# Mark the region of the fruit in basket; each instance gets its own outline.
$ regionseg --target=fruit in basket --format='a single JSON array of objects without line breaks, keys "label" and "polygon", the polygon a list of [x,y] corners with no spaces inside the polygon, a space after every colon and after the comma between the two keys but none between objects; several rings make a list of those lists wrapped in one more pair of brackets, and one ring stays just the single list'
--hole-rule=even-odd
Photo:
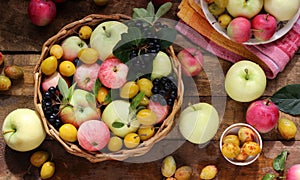
[{"label": "fruit in basket", "polygon": [[275,34],[277,27],[277,23],[276,18],[269,14],[259,14],[255,16],[254,17],[251,22],[251,26],[253,30],[253,34],[255,38],[261,41],[266,41],[270,39]]},{"label": "fruit in basket", "polygon": [[87,25],[83,25],[85,26],[81,26],[79,32],[79,36],[81,39],[88,40],[90,37],[93,31],[91,27]]},{"label": "fruit in basket", "polygon": [[293,17],[295,16],[300,7],[300,1],[298,0],[291,0],[287,1],[281,0],[264,0],[264,10],[268,13],[272,15],[279,21],[285,21],[289,20]]},{"label": "fruit in basket", "polygon": [[62,61],[59,65],[59,70],[60,74],[66,77],[70,77],[76,72],[76,68],[73,62],[66,60]]},{"label": "fruit in basket", "polygon": [[277,106],[271,101],[268,99],[264,99],[262,100],[258,100],[251,103],[247,110],[246,115],[246,122],[254,127],[261,133],[266,133],[270,131],[276,126],[279,119],[279,110]]},{"label": "fruit in basket", "polygon": [[58,66],[58,61],[56,57],[54,56],[50,56],[48,57],[42,61],[41,66],[41,70],[43,74],[48,75],[52,75],[55,71],[56,73],[56,70]]},{"label": "fruit in basket", "polygon": [[245,142],[254,141],[255,135],[255,134],[252,129],[251,129],[247,127],[241,127],[238,132],[238,136],[239,140],[243,143]]},{"label": "fruit in basket", "polygon": [[8,77],[4,75],[0,75],[0,91],[5,91],[10,89],[11,85],[11,81]]},{"label": "fruit in basket", "polygon": [[83,48],[85,49],[81,49],[78,53],[78,57],[80,61],[81,60],[83,63],[88,64],[92,64],[97,62],[98,58],[98,53],[95,49],[91,48]]},{"label": "fruit in basket", "polygon": [[125,135],[124,139],[124,143],[125,147],[130,149],[134,148],[138,146],[140,142],[140,138],[138,134],[131,132],[132,133],[127,133],[129,134]]},{"label": "fruit in basket", "polygon": [[242,43],[246,42],[250,39],[252,34],[251,27],[251,22],[246,18],[242,17],[239,17],[235,18],[231,21],[230,22],[227,27],[227,34],[230,39],[238,43]]},{"label": "fruit in basket", "polygon": [[129,114],[129,110],[130,104],[128,101],[122,100],[114,100],[106,106],[102,113],[102,120],[106,123],[113,134],[119,136],[119,137],[123,137],[127,134],[131,132],[136,132],[140,124],[139,123],[136,119],[136,118]]},{"label": "fruit in basket", "polygon": [[[249,102],[254,100],[258,98],[264,93],[266,86],[267,82],[265,74],[262,68],[257,64],[248,60],[242,60],[238,62],[231,66],[226,75],[225,80],[225,89],[228,95],[233,99],[240,102]],[[244,90],[247,89],[247,91]]]},{"label": "fruit in basket", "polygon": [[179,128],[180,132],[184,138],[191,142],[196,144],[200,144],[205,143],[212,139],[215,134],[216,133],[219,126],[219,118],[217,110],[211,105],[207,103],[198,103],[189,106],[185,108],[182,112],[179,117]]},{"label": "fruit in basket", "polygon": [[161,168],[161,172],[164,177],[170,177],[174,175],[176,171],[176,162],[173,156],[168,156],[164,158],[162,162]]},{"label": "fruit in basket", "polygon": [[193,171],[192,167],[190,166],[185,166],[187,165],[183,166],[182,166],[176,169],[175,174],[174,176],[176,180],[187,180],[191,179]]},{"label": "fruit in basket", "polygon": [[225,12],[225,8],[223,7],[224,8],[219,7],[216,3],[212,2],[214,3],[209,4],[208,9],[211,14],[215,16],[218,16]]},{"label": "fruit in basket", "polygon": [[93,30],[93,31],[90,38],[90,43],[91,47],[97,50],[99,54],[99,58],[103,61],[112,55],[113,47],[117,44],[120,39],[121,41],[121,35],[122,33],[126,33],[128,28],[125,24],[117,21],[106,21],[101,23]]},{"label": "fruit in basket", "polygon": [[216,166],[214,165],[208,165],[206,166],[202,169],[200,174],[200,178],[203,179],[209,180],[210,179],[214,179],[218,172],[218,170]]},{"label": "fruit in basket", "polygon": [[13,79],[19,79],[23,78],[24,74],[23,69],[20,67],[16,65],[9,65],[11,66],[6,66],[4,69],[4,73],[8,78]]},{"label": "fruit in basket", "polygon": [[62,42],[61,46],[63,50],[63,56],[62,58],[66,60],[74,61],[77,57],[80,50],[88,47],[85,41],[84,41],[77,36],[73,35],[68,37]]},{"label": "fruit in basket", "polygon": [[146,78],[142,78],[137,81],[137,85],[139,86],[139,90],[142,92],[144,92],[147,97],[151,97],[152,96],[152,92],[151,90],[153,86],[153,85],[152,81]]},{"label": "fruit in basket", "polygon": [[153,99],[150,99],[149,103],[147,107],[149,109],[154,112],[155,112],[157,119],[156,124],[159,123],[163,122],[167,116],[169,112],[169,108],[166,104],[164,105],[160,104],[160,102],[154,102]]},{"label": "fruit in basket", "polygon": [[264,2],[263,1],[265,0],[246,0],[248,1],[242,0],[229,0],[227,5],[226,8],[229,14],[234,17],[244,17],[250,19],[256,15],[262,10]]},{"label": "fruit in basket", "polygon": [[63,50],[61,46],[62,45],[56,44],[55,44],[51,46],[50,49],[50,55],[53,56],[54,56],[58,59],[60,59],[61,58],[63,54]]},{"label": "fruit in basket", "polygon": [[139,87],[136,82],[132,81],[129,81],[125,83],[120,89],[120,97],[126,99],[132,98],[137,95],[139,91]]},{"label": "fruit in basket", "polygon": [[54,72],[51,76],[47,76],[43,79],[42,84],[42,89],[44,92],[49,91],[47,90],[51,87],[56,87],[58,84],[59,77],[60,78],[62,77],[59,72],[55,71],[57,72]]},{"label": "fruit in basket", "polygon": [[30,19],[32,23],[38,26],[45,26],[52,22],[56,16],[56,6],[54,2],[46,0],[30,0],[28,7],[28,14]]},{"label": "fruit in basket", "polygon": [[218,22],[222,28],[227,28],[228,24],[232,21],[232,18],[229,14],[225,13],[223,14],[221,14],[218,18]]},{"label": "fruit in basket", "polygon": [[93,0],[96,5],[99,6],[103,6],[107,4],[108,4],[109,0]]},{"label": "fruit in basket", "polygon": [[164,76],[168,76],[172,71],[172,66],[170,58],[167,54],[162,51],[159,51],[156,56],[153,60],[153,67],[151,75],[151,79],[160,78]]},{"label": "fruit in basket", "polygon": [[7,145],[11,148],[17,151],[29,151],[34,149],[38,147],[44,140],[46,136],[46,133],[43,126],[42,121],[40,117],[36,111],[26,108],[21,108],[15,110],[11,112],[5,117],[2,128],[2,134]]},{"label": "fruit in basket", "polygon": [[69,142],[73,142],[77,141],[77,129],[74,125],[67,123],[65,124],[63,124],[59,129],[59,136],[65,141]]},{"label": "fruit in basket", "polygon": [[280,118],[278,122],[277,128],[280,134],[283,138],[288,140],[294,138],[295,138],[295,137],[297,133],[297,128],[294,122],[286,118]]},{"label": "fruit in basket", "polygon": [[102,86],[98,89],[97,96],[97,101],[102,105],[106,105],[111,101],[109,97],[110,97],[109,93],[107,88],[103,86]]},{"label": "fruit in basket", "polygon": [[40,178],[43,179],[48,179],[52,177],[54,175],[55,171],[55,166],[54,162],[48,161],[49,162],[45,162],[42,166],[40,172]]},{"label": "fruit in basket", "polygon": [[80,146],[89,151],[98,151],[104,148],[108,143],[110,139],[110,132],[107,126],[103,121],[97,120],[90,120],[85,122],[79,127],[77,135],[78,141],[80,145]]},{"label": "fruit in basket", "polygon": [[72,124],[77,128],[84,122],[93,119],[99,119],[100,117],[96,105],[96,101],[94,97],[94,95],[87,91],[80,89],[75,89],[71,96],[70,100],[68,105],[62,104],[60,107],[61,111],[59,115],[59,116],[63,123],[68,123]]},{"label": "fruit in basket", "polygon": [[226,8],[228,4],[229,0],[214,0],[214,3],[221,8]]},{"label": "fruit in basket", "polygon": [[115,58],[108,58],[100,65],[99,74],[98,72],[98,77],[103,85],[109,88],[116,89],[121,87],[125,84],[127,80],[126,79],[128,71],[128,66],[120,61],[119,59]]},{"label": "fruit in basket", "polygon": [[141,125],[143,126],[140,126],[137,132],[140,137],[141,140],[144,141],[145,141],[149,139],[155,134],[155,127],[153,125],[147,126],[143,125],[145,126]]},{"label": "fruit in basket", "polygon": [[49,154],[48,152],[43,150],[38,150],[40,151],[35,151],[30,157],[30,162],[33,166],[38,167],[42,166],[48,159],[49,158]]},{"label": "fruit in basket", "polygon": [[139,111],[138,112],[136,116],[136,117],[138,121],[141,125],[146,125],[146,126],[155,124],[157,121],[157,117],[156,113],[152,111],[149,109],[143,109]]},{"label": "fruit in basket", "polygon": [[74,75],[74,79],[73,79],[77,84],[78,87],[84,90],[88,91],[92,91],[93,87],[94,89],[95,81],[97,80],[98,76],[98,72],[100,68],[100,65],[96,63],[92,64],[83,64],[85,63],[78,65]]},{"label": "fruit in basket", "polygon": [[123,139],[117,136],[112,136],[114,137],[111,137],[108,143],[107,147],[110,151],[115,152],[121,150],[123,145]]},{"label": "fruit in basket", "polygon": [[202,53],[199,49],[193,48],[188,48],[181,50],[177,55],[179,61],[181,62],[183,73],[188,76],[195,76],[199,74],[201,72],[203,63],[204,63],[204,59]]}]

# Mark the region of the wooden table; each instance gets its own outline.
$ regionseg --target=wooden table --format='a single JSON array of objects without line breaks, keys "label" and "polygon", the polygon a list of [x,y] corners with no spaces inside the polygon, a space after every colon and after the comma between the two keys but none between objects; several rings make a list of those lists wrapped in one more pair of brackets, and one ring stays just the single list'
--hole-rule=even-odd
[{"label": "wooden table", "polygon": [[[57,32],[66,24],[82,18],[87,15],[94,13],[110,14],[115,13],[119,13],[131,15],[133,7],[145,7],[148,0],[132,1],[122,1],[112,0],[106,7],[99,7],[95,6],[92,0],[68,0],[64,3],[57,6],[57,16],[53,23],[45,27],[37,27],[31,24],[27,15],[27,7],[29,0],[24,1],[12,0],[6,3],[2,3],[0,11],[1,16],[0,21],[0,48],[9,63],[13,63],[23,67],[25,74],[24,79],[19,81],[14,81],[11,89],[6,92],[0,92],[0,125],[2,126],[3,120],[9,113],[15,109],[24,107],[34,109],[33,98],[34,89],[33,70],[40,54],[42,45],[46,40]],[[205,165],[214,164],[217,166],[219,171],[216,179],[241,179],[246,177],[249,179],[261,179],[265,173],[276,173],[272,167],[273,160],[284,148],[290,152],[286,166],[287,168],[294,164],[300,163],[299,153],[300,151],[300,132],[297,133],[295,140],[286,141],[281,138],[276,129],[266,134],[262,134],[264,147],[261,155],[255,163],[244,167],[238,167],[230,164],[224,159],[220,153],[218,144],[220,136],[225,128],[234,123],[241,122],[245,122],[245,111],[250,103],[241,103],[234,101],[222,94],[219,98],[225,99],[224,108],[224,113],[222,116],[222,122],[216,135],[209,145],[201,149],[196,145],[186,142],[170,154],[174,156],[178,167],[184,165],[189,165],[193,167],[195,180],[198,177],[201,170]],[[48,137],[38,149],[48,149],[53,155],[53,159],[56,165],[56,173],[52,179],[157,179],[163,179],[160,170],[162,158],[151,162],[137,163],[109,161],[93,164],[82,158],[76,157],[67,153],[59,143]],[[6,146],[3,137],[0,135],[0,179],[21,179],[26,172],[29,165],[29,158],[33,151],[29,152],[16,152]],[[262,98],[269,97],[277,90],[286,85],[300,82],[299,74],[300,70],[300,50],[289,63],[283,72],[279,74],[277,78],[269,81],[265,92]],[[212,97],[209,87],[210,83],[222,87],[223,80],[216,78],[209,82],[208,75],[204,71],[193,79],[197,86],[197,92],[187,94],[185,98],[198,97],[204,102],[211,102]],[[176,13],[178,5],[180,1],[173,1],[173,9],[165,16],[171,19],[177,20]],[[221,59],[218,59],[225,74],[232,64]],[[282,113],[281,115],[288,117],[294,121],[299,129],[300,125],[300,117],[292,117]],[[38,170],[34,168],[30,170],[36,175],[38,175]]]}]

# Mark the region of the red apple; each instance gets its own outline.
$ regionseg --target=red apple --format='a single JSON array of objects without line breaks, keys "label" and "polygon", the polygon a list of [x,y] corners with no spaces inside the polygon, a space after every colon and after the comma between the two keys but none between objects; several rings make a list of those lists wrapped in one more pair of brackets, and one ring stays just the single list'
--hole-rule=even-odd
[{"label": "red apple", "polygon": [[119,59],[115,58],[108,58],[100,65],[99,74],[98,72],[98,77],[103,85],[109,88],[111,88],[116,89],[121,87],[125,84],[128,71],[128,66],[120,61]]},{"label": "red apple", "polygon": [[79,143],[81,147],[89,151],[98,151],[102,149],[108,144],[110,137],[110,133],[109,129],[106,124],[102,121],[98,120],[91,120],[87,121],[82,124],[81,125],[78,130],[77,137]]},{"label": "red apple", "polygon": [[274,34],[276,31],[277,26],[277,22],[275,17],[269,14],[257,14],[252,20],[251,24],[253,31],[254,37],[259,40],[262,41],[266,41],[270,39]]},{"label": "red apple", "polygon": [[45,26],[52,22],[56,16],[56,6],[54,2],[50,0],[32,0],[29,2],[28,9],[28,13],[29,17],[33,24],[37,25],[38,26]]},{"label": "red apple", "polygon": [[84,63],[78,66],[74,75],[74,79],[77,84],[78,87],[85,90],[90,91],[92,91],[93,88],[96,80],[98,77],[98,70],[99,72],[100,65],[96,63],[92,64],[84,64]]},{"label": "red apple", "polygon": [[50,76],[46,76],[44,80],[42,82],[42,89],[44,92],[48,90],[51,86],[56,87],[58,85],[58,81],[60,77],[63,77],[59,74],[61,73],[56,72],[54,73]]},{"label": "red apple", "polygon": [[181,62],[183,73],[188,76],[195,76],[199,74],[201,72],[203,63],[203,59],[204,59],[202,54],[201,51],[195,48],[187,48],[180,51],[177,56],[180,62]]},{"label": "red apple", "polygon": [[242,17],[236,17],[238,18],[234,18],[228,25],[227,30],[227,34],[230,38],[232,40],[238,43],[243,43],[248,41],[251,37],[251,25],[250,21],[246,18]]},{"label": "red apple", "polygon": [[266,133],[272,130],[276,125],[278,121],[279,117],[279,110],[277,106],[274,103],[267,99],[263,99],[265,100],[258,100],[251,103],[247,110],[246,115],[246,122],[254,127],[261,133]]},{"label": "red apple", "polygon": [[155,102],[150,99],[149,103],[147,108],[156,113],[157,118],[157,122],[155,123],[160,123],[164,121],[167,116],[169,111],[169,107],[166,105],[162,105],[158,102]]}]

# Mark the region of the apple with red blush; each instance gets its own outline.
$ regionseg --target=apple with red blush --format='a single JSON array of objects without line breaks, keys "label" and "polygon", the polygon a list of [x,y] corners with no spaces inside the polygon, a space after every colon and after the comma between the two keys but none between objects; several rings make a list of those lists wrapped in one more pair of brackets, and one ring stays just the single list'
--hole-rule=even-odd
[{"label": "apple with red blush", "polygon": [[100,65],[96,63],[90,64],[83,64],[85,63],[78,65],[74,76],[74,80],[77,84],[78,87],[84,90],[91,91],[94,87],[95,81],[97,80],[98,76],[98,72],[100,68]]},{"label": "apple with red blush", "polygon": [[269,14],[258,14],[252,19],[251,24],[251,25],[253,32],[255,38],[261,41],[266,41],[270,39],[275,34],[277,27],[277,22],[275,17]]},{"label": "apple with red blush", "polygon": [[77,36],[73,35],[75,36],[70,36],[63,41],[61,45],[61,46],[63,50],[63,54],[62,59],[73,61],[78,57],[78,52],[82,49],[87,48],[88,46],[85,41],[84,41]]},{"label": "apple with red blush", "polygon": [[116,89],[121,87],[126,83],[126,79],[128,72],[128,66],[120,61],[120,60],[114,57],[113,58],[109,58],[104,61],[100,66],[99,72],[98,73],[98,77],[102,84],[107,87],[109,88]]},{"label": "apple with red blush", "polygon": [[227,31],[227,35],[228,35],[230,39],[238,43],[243,43],[248,41],[251,37],[252,33],[251,28],[251,24],[250,20],[244,17],[236,17],[228,24]]},{"label": "apple with red blush", "polygon": [[186,76],[195,76],[199,74],[201,72],[204,59],[202,54],[200,50],[195,48],[188,48],[181,50],[177,55],[178,59],[181,63],[183,72]]},{"label": "apple with red blush", "polygon": [[149,109],[156,114],[157,118],[156,124],[159,123],[163,122],[166,118],[168,114],[169,110],[169,106],[167,105],[162,105],[158,102],[154,102],[154,101],[150,99],[149,103],[147,107]]},{"label": "apple with red blush", "polygon": [[49,90],[48,89],[52,86],[52,87],[56,87],[58,84],[59,78],[61,78],[62,77],[59,72],[56,71],[56,72],[49,76],[47,76],[43,79],[42,84],[42,89],[44,92]]},{"label": "apple with red blush", "polygon": [[28,7],[28,14],[30,19],[32,23],[38,26],[45,26],[49,24],[53,21],[56,16],[56,6],[54,2],[53,1],[45,0],[30,0]]},{"label": "apple with red blush", "polygon": [[263,99],[265,100],[257,100],[251,103],[247,110],[246,115],[246,122],[254,127],[261,133],[266,133],[270,131],[276,126],[279,119],[279,109],[273,102],[268,99]]},{"label": "apple with red blush", "polygon": [[86,150],[91,151],[98,151],[104,148],[108,143],[110,139],[110,132],[108,127],[103,121],[97,120],[90,120],[80,124],[82,125],[78,128],[77,137],[79,145]]}]

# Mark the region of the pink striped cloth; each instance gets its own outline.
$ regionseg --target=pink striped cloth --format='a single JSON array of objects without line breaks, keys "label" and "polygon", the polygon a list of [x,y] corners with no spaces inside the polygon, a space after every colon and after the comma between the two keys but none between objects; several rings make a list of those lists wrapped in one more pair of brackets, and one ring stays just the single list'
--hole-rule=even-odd
[{"label": "pink striped cloth", "polygon": [[[289,32],[279,39],[273,42],[265,44],[257,45],[244,45],[248,50],[254,54],[259,58],[266,64],[268,68],[264,68],[267,78],[274,79],[278,74],[278,73],[282,72],[288,63],[292,58],[300,46],[300,16],[297,21],[293,27]],[[203,36],[191,27],[181,20],[180,20],[175,27],[181,34],[185,36],[189,39],[195,44],[203,48],[221,58],[234,63],[245,58],[235,53],[230,51],[224,47],[220,46],[206,37]]]}]

